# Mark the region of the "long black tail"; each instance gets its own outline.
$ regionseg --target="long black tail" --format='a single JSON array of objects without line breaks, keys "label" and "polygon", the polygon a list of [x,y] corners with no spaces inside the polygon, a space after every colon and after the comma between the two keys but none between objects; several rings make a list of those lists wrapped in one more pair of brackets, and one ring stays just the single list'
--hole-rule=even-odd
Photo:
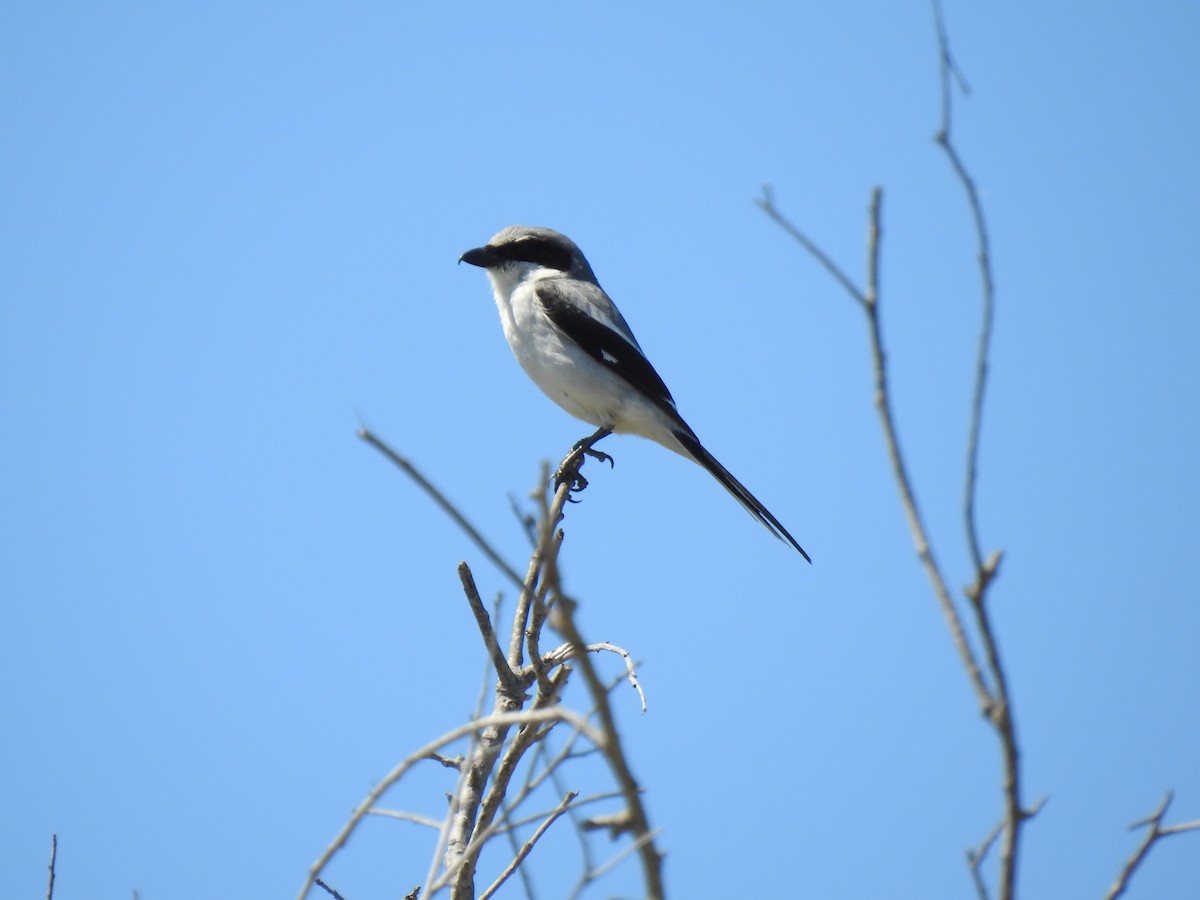
[{"label": "long black tail", "polygon": [[675,430],[674,435],[692,457],[709,472],[759,521],[778,538],[787,542],[803,556],[805,560],[811,563],[811,559],[805,551],[773,514],[710,453],[702,446],[696,436],[689,431]]}]

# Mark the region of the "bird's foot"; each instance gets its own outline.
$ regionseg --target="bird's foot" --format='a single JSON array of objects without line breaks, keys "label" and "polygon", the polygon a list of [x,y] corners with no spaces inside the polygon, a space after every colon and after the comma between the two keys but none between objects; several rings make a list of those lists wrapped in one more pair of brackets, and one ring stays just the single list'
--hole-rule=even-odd
[{"label": "bird's foot", "polygon": [[583,491],[588,485],[588,481],[579,471],[579,467],[582,462],[582,457],[578,458],[565,460],[554,474],[553,485],[555,493],[564,483],[568,485],[567,501],[574,503],[580,502],[572,495]]},{"label": "bird's foot", "polygon": [[572,496],[587,488],[588,481],[581,473],[581,468],[587,456],[602,462],[607,461],[612,468],[615,464],[613,459],[610,455],[595,449],[593,445],[601,439],[611,433],[609,429],[602,428],[594,434],[575,443],[554,474],[553,483],[555,493],[564,484],[568,484],[568,494],[567,499],[571,502],[580,502]]}]

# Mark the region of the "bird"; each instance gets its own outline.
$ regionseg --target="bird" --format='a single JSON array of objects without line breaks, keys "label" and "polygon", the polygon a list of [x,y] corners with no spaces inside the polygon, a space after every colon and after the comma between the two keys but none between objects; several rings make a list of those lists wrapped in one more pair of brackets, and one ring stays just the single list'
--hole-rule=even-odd
[{"label": "bird", "polygon": [[485,245],[463,252],[458,260],[486,270],[508,344],[525,373],[552,400],[571,415],[599,428],[596,433],[576,444],[576,448],[610,462],[612,458],[591,448],[594,443],[611,433],[630,433],[645,437],[703,467],[760,523],[811,562],[811,558],[780,521],[700,443],[699,438],[678,412],[674,398],[646,356],[621,312],[599,283],[584,254],[569,237],[550,228],[513,225],[498,232]]}]

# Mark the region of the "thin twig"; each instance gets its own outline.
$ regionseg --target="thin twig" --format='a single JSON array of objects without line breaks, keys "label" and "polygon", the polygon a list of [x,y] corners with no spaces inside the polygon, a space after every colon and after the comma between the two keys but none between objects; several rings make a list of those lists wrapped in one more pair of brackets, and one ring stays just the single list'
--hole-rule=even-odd
[{"label": "thin twig", "polygon": [[516,856],[494,882],[480,896],[479,900],[488,900],[513,873],[521,864],[531,851],[538,840],[545,832],[566,810],[574,799],[578,796],[578,792],[568,792],[560,803],[524,844]]},{"label": "thin twig", "polygon": [[[516,869],[521,879],[521,885],[525,895],[525,900],[538,900],[530,873],[525,865]],[[514,855],[519,852],[518,837],[516,830],[507,828],[502,829],[511,851]]]},{"label": "thin twig", "polygon": [[997,572],[1001,556],[997,550],[985,561],[980,540],[976,507],[979,453],[995,307],[995,290],[988,228],[977,186],[955,146],[951,134],[954,86],[967,93],[966,81],[952,55],[940,0],[932,0],[939,55],[939,71],[942,99],[942,121],[935,140],[944,151],[963,190],[971,214],[977,245],[977,259],[981,282],[981,317],[970,406],[966,454],[963,517],[975,580],[965,591],[975,613],[977,631],[982,643],[994,699],[989,718],[1000,736],[1004,768],[1003,785],[1005,816],[998,889],[999,900],[1010,900],[1015,895],[1019,841],[1024,821],[1033,815],[1022,807],[1020,753],[1006,675],[986,603],[987,591]]},{"label": "thin twig", "polygon": [[56,833],[52,833],[52,837],[51,850],[49,862],[49,876],[46,900],[52,900],[53,896],[55,877],[55,870],[57,846],[57,838]]},{"label": "thin twig", "polygon": [[505,691],[515,697],[524,692],[520,680],[511,669],[497,641],[488,612],[481,599],[469,567],[465,561],[459,564],[458,573],[466,596],[499,679]]},{"label": "thin twig", "polygon": [[760,208],[822,265],[833,278],[838,281],[852,298],[865,308],[868,302],[865,294],[823,250],[780,212],[774,201],[773,189],[765,183],[762,187],[762,197],[755,201]]},{"label": "thin twig", "polygon": [[[616,645],[606,642],[602,642],[587,645],[586,649],[590,652],[596,653],[606,651],[614,653],[622,657],[626,667],[627,679],[639,695],[641,703],[641,710],[644,715],[647,709],[646,698],[636,674],[636,667],[628,651]],[[565,644],[544,655],[543,660],[547,667],[558,664],[572,657],[573,647],[569,644]]]},{"label": "thin twig", "polygon": [[[447,757],[441,754],[436,753],[432,753],[428,755],[427,759],[437,762],[444,767],[460,771],[465,758],[461,755],[455,757]],[[478,718],[481,714],[481,709],[477,709],[473,717]]]},{"label": "thin twig", "polygon": [[373,807],[367,810],[368,815],[376,816],[410,822],[437,830],[442,828],[443,821],[434,819],[419,814],[401,810],[393,810]]},{"label": "thin twig", "polygon": [[999,837],[1004,828],[1006,820],[1002,820],[993,827],[977,848],[968,849],[966,853],[969,869],[979,900],[989,900],[988,890],[982,876],[981,867],[991,847]]},{"label": "thin twig", "polygon": [[651,846],[655,838],[661,833],[661,828],[640,834],[629,846],[616,854],[607,861],[594,869],[591,874],[593,881],[599,879],[620,865],[623,861],[634,853],[644,851],[646,847]]},{"label": "thin twig", "polygon": [[939,48],[939,58],[942,75],[940,80],[941,90],[941,119],[944,130],[948,132],[950,128],[952,112],[952,89],[951,80],[953,80],[964,95],[970,95],[970,88],[951,53],[940,0],[933,0],[933,9]]},{"label": "thin twig", "polygon": [[357,435],[382,453],[410,477],[421,489],[425,491],[444,512],[449,515],[476,545],[514,585],[521,588],[523,580],[445,495],[423,476],[414,465],[395,451],[366,427],[362,427],[358,430]]},{"label": "thin twig", "polygon": [[[573,802],[569,808],[573,811],[587,805],[613,799],[623,798],[623,794],[619,791],[611,791],[588,796]],[[508,833],[545,817],[548,813],[544,810],[518,819],[509,820],[503,827],[496,829],[496,833]]]},{"label": "thin twig", "polygon": [[[518,599],[509,646],[508,659],[511,667],[515,670],[520,668],[523,662],[523,651],[525,644],[527,626],[541,576],[544,558],[549,551],[553,531],[548,508],[542,516],[537,544],[531,557]],[[540,470],[539,486],[533,496],[542,500],[544,506],[544,487],[549,477],[549,468],[544,462]]]},{"label": "thin twig", "polygon": [[319,878],[315,878],[314,883],[315,885],[323,889],[335,899],[333,900],[345,900],[345,898],[336,890]]},{"label": "thin twig", "polygon": [[[977,847],[968,849],[966,853],[968,864],[977,894],[983,900],[988,900],[989,895],[986,886],[982,880],[981,867],[992,847],[1005,831],[1008,823],[1008,817],[1004,816],[989,832]],[[1038,814],[1048,800],[1047,796],[1042,796],[1023,814],[1028,819]]]},{"label": "thin twig", "polygon": [[1115,900],[1124,893],[1134,873],[1145,859],[1156,842],[1169,835],[1200,830],[1200,820],[1169,826],[1163,826],[1162,821],[1173,798],[1173,791],[1168,791],[1156,810],[1149,816],[1130,825],[1129,829],[1147,828],[1146,833],[1135,852],[1128,858],[1117,878],[1106,895],[1106,900]]},{"label": "thin twig", "polygon": [[[977,352],[969,419],[964,496],[964,515],[973,567],[978,573],[984,566],[975,507],[979,452],[994,316],[995,295],[989,236],[980,198],[974,181],[952,142],[947,119],[935,139],[945,152],[963,188],[972,216],[978,247],[978,263],[981,280],[981,323],[977,343]],[[948,78],[948,64],[943,63],[943,79]]]}]

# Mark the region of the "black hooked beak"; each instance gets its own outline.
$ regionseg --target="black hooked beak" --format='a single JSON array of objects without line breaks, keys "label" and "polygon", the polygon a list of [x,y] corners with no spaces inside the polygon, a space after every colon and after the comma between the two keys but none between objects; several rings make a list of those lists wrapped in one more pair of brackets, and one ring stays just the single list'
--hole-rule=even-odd
[{"label": "black hooked beak", "polygon": [[493,250],[486,246],[465,251],[459,258],[459,263],[464,262],[476,266],[484,268],[488,268],[498,264],[500,260]]}]

